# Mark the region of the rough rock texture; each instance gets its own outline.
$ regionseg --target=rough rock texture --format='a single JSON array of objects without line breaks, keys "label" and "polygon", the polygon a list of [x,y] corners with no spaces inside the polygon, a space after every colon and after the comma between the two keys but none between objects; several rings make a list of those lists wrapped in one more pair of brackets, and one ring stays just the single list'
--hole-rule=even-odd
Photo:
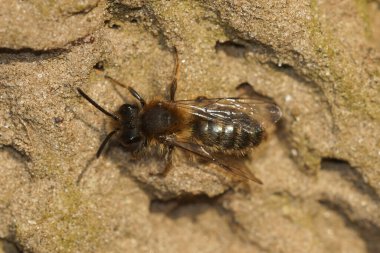
[{"label": "rough rock texture", "polygon": [[[273,1],[269,0],[249,1],[138,1],[71,0],[53,1],[0,1],[0,224],[0,252],[296,252],[380,252],[380,2],[360,0],[332,1]],[[124,102],[133,100],[126,90],[107,81],[104,76],[109,75],[123,83],[132,86],[148,99],[165,93],[173,72],[173,45],[178,49],[181,66],[177,97],[187,99],[202,95],[210,97],[235,96],[235,86],[244,82],[250,83],[257,93],[271,98],[281,107],[284,115],[277,130],[261,148],[253,152],[247,164],[264,183],[263,187],[251,183],[248,191],[213,165],[188,160],[186,154],[176,151],[173,168],[165,178],[154,174],[164,165],[160,158],[154,155],[135,160],[114,144],[101,159],[94,159],[94,154],[110,127],[108,119],[77,94],[76,87],[80,87],[108,110],[115,110]]]}]

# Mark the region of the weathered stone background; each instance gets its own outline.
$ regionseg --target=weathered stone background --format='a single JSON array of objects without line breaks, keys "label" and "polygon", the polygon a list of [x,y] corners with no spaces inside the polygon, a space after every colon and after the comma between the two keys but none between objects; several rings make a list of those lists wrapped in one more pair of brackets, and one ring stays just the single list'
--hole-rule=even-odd
[{"label": "weathered stone background", "polygon": [[[212,1],[74,0],[44,1],[0,0],[0,252],[299,252],[380,252],[380,1],[362,0],[304,0]],[[263,148],[253,153],[248,165],[264,182],[263,186],[251,185],[249,193],[241,191],[213,165],[191,162],[181,153],[176,153],[173,170],[164,178],[150,175],[163,164],[155,157],[142,161],[135,161],[116,146],[100,159],[94,159],[94,155],[108,128],[108,119],[77,94],[76,87],[81,87],[98,102],[111,110],[115,109],[125,101],[119,94],[133,100],[122,87],[116,87],[103,77],[107,74],[133,87],[147,98],[163,93],[172,76],[173,64],[172,46],[177,46],[181,63],[178,98],[193,98],[199,95],[211,96],[235,96],[235,85],[248,81],[259,94],[270,97],[282,108],[284,116],[277,131]],[[86,167],[82,180],[78,186],[75,181]]]}]

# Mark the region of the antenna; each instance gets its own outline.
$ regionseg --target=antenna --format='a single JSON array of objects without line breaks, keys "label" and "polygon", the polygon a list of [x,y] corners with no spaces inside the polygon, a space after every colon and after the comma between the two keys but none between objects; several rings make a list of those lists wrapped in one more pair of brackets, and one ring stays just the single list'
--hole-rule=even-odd
[{"label": "antenna", "polygon": [[133,89],[132,87],[128,87],[126,86],[122,83],[111,77],[107,75],[104,76],[104,77],[109,80],[113,83],[122,87],[127,88],[132,95],[139,101],[142,107],[144,107],[146,104],[145,100],[140,96],[138,92]]},{"label": "antenna", "polygon": [[96,102],[87,95],[84,91],[79,88],[77,88],[78,91],[81,96],[83,97],[95,107],[100,111],[106,115],[112,118],[117,121],[121,120],[115,115],[109,112],[103,108]]}]

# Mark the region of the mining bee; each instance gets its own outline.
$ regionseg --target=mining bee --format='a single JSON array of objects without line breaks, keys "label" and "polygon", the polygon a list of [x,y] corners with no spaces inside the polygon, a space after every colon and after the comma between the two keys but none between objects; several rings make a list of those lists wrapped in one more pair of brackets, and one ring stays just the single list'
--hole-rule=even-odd
[{"label": "mining bee", "polygon": [[[277,105],[264,99],[248,97],[238,97],[212,98],[200,97],[190,100],[175,100],[179,70],[178,51],[175,49],[175,66],[174,77],[169,87],[166,98],[155,99],[147,102],[133,87],[128,87],[129,92],[139,103],[126,103],[120,106],[116,113],[111,113],[103,108],[79,88],[77,92],[95,107],[114,121],[115,129],[109,133],[101,144],[95,157],[99,157],[112,136],[132,153],[142,152],[152,145],[161,145],[165,151],[165,159],[167,163],[162,173],[166,174],[171,167],[172,153],[174,148],[190,153],[202,159],[216,164],[225,170],[243,179],[247,179],[262,184],[261,180],[254,176],[247,167],[232,165],[231,161],[238,159],[247,154],[249,150],[258,146],[266,137],[268,132],[281,117],[281,111]],[[105,77],[114,83],[125,86],[110,77]]]}]

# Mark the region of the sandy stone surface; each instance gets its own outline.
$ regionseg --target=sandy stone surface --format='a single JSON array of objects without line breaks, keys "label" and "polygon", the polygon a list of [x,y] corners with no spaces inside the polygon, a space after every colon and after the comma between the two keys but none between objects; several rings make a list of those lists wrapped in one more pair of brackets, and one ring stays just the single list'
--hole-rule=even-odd
[{"label": "sandy stone surface", "polygon": [[[380,252],[380,1],[342,1],[310,0],[208,1],[80,0],[42,1],[0,0],[0,252],[111,252],[300,252]],[[171,82],[174,63],[172,47],[177,47],[181,65],[177,99],[190,99],[202,95],[209,97],[237,96],[235,87],[242,82],[249,82],[258,94],[271,98],[282,108],[283,116],[276,131],[260,149],[254,150],[245,163],[265,184],[261,186],[255,184],[241,185],[214,165],[187,159],[189,155],[176,151],[172,169],[165,178],[156,173],[164,166],[163,160],[153,154],[136,160],[115,144],[100,158],[95,160],[95,154],[102,140],[111,129],[110,120],[85,101],[75,90],[79,87],[110,111],[116,111],[120,105],[133,99],[124,88],[113,84],[104,77],[108,75],[134,88],[147,99],[166,94],[166,87]]]}]

